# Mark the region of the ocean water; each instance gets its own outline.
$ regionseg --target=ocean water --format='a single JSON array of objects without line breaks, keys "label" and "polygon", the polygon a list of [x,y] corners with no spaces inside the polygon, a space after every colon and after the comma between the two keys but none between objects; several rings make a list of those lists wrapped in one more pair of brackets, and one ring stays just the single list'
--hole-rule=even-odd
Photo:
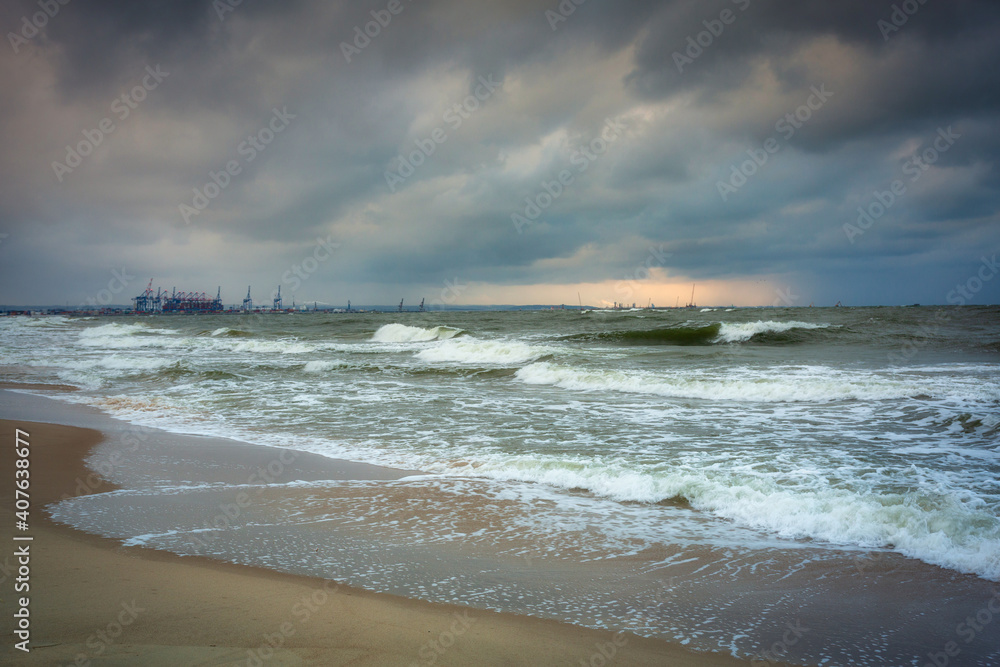
[{"label": "ocean water", "polygon": [[[236,486],[207,478],[169,486],[134,464],[135,489],[66,501],[53,511],[59,520],[136,544],[338,578],[370,589],[553,618],[680,641],[695,649],[808,664],[927,664],[952,639],[963,649],[949,664],[1000,664],[1000,623],[982,625],[967,643],[960,622],[987,607],[1000,579],[1000,307],[912,308],[841,308],[303,314],[0,319],[0,377],[7,380],[70,383],[82,389],[59,399],[83,403],[135,424],[419,471],[395,481],[269,483],[235,525],[220,530],[199,519],[186,523],[161,512],[163,498],[221,505]],[[810,631],[778,647],[794,622]],[[114,511],[129,495],[130,520]]]}]

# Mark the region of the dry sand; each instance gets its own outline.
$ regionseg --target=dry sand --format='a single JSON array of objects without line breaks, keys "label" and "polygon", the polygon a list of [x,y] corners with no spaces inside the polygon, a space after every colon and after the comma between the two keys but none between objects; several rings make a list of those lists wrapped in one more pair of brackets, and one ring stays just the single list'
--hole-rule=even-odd
[{"label": "dry sand", "polygon": [[[87,452],[103,438],[99,431],[58,425],[1,420],[3,461],[0,486],[1,594],[4,623],[0,662],[24,665],[348,665],[648,665],[694,666],[749,664],[724,655],[694,653],[679,645],[635,636],[581,628],[564,623],[413,600],[351,588],[330,581],[134,547],[84,533],[51,521],[42,507],[70,493],[92,472],[82,463]],[[16,570],[14,531],[14,457],[15,427],[30,433],[31,513],[30,542],[30,654],[15,650],[12,620],[20,594],[13,593]],[[92,492],[114,490],[104,482]]]}]

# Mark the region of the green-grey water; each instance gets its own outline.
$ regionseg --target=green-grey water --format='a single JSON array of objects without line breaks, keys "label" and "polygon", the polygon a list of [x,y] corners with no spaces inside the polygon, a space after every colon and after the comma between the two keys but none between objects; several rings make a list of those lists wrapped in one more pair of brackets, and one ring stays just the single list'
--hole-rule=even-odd
[{"label": "green-grey water", "polygon": [[[423,472],[396,482],[276,485],[255,510],[256,528],[204,540],[205,524],[158,520],[149,487],[134,499],[141,523],[112,523],[112,499],[76,499],[56,512],[66,522],[144,545],[323,575],[336,565],[338,576],[368,588],[629,630],[741,655],[758,655],[769,634],[810,604],[841,620],[832,640],[799,643],[797,660],[838,664],[924,664],[914,647],[946,638],[954,630],[923,610],[895,629],[887,613],[903,580],[920,604],[942,604],[948,619],[982,606],[1000,570],[1000,308],[917,308],[753,309],[207,315],[100,318],[3,318],[0,323],[4,378],[69,383],[83,388],[65,399],[97,407],[122,420],[170,431],[223,437]],[[997,655],[997,629],[964,651],[965,664],[989,664]],[[325,529],[356,545],[323,559]],[[158,494],[226,494],[205,482],[187,489],[159,489]],[[461,570],[457,580],[434,568],[437,561]],[[860,610],[855,586],[872,596]],[[479,562],[477,579],[460,563]],[[761,600],[760,587],[781,592]]]}]

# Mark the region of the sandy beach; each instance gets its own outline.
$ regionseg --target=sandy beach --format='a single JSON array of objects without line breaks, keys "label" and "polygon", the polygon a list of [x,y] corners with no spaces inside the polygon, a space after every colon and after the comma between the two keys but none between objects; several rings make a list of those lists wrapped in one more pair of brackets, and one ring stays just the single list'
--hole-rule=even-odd
[{"label": "sandy beach", "polygon": [[[12,548],[4,556],[3,612],[6,626],[2,660],[25,665],[75,664],[130,665],[433,665],[747,665],[729,656],[694,653],[681,646],[631,635],[592,630],[562,623],[462,607],[429,603],[359,590],[331,581],[122,545],[120,541],[92,536],[51,521],[43,508],[67,494],[78,494],[81,482],[94,474],[83,462],[88,452],[103,439],[96,430],[33,422],[3,420],[5,439],[2,490],[2,535],[9,546],[15,518],[13,481],[15,428],[30,433],[31,488],[30,555],[30,654],[15,650],[10,619],[16,610]],[[91,494],[115,490],[110,483],[84,484]]]}]

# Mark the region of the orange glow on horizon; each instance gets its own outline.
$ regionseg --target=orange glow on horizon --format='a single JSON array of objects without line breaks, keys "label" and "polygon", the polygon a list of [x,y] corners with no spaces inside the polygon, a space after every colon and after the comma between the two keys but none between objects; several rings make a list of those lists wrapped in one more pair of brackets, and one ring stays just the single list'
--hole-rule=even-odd
[{"label": "orange glow on horizon", "polygon": [[700,307],[737,306],[808,305],[790,301],[788,289],[782,282],[768,279],[738,281],[712,280],[703,282],[679,281],[672,282],[612,280],[594,283],[524,285],[503,285],[472,283],[465,286],[460,296],[454,300],[454,304],[499,305],[527,305],[542,304],[578,306],[581,300],[584,306],[610,307],[615,303],[645,307],[651,303],[657,307],[685,306],[691,298],[692,285],[695,285],[694,303]]}]

